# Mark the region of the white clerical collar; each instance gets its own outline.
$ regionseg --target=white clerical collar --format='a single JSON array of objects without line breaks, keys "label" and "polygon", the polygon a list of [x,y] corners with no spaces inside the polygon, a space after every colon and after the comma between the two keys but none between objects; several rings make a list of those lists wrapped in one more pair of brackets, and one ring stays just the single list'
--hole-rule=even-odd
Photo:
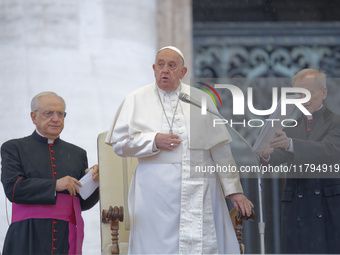
[{"label": "white clerical collar", "polygon": [[48,144],[53,144],[54,143],[54,139],[51,139],[47,138],[43,135],[36,129],[37,134],[40,135],[40,136],[45,138],[48,139]]},{"label": "white clerical collar", "polygon": [[313,115],[306,115],[307,120],[311,121],[312,119],[313,121]]},{"label": "white clerical collar", "polygon": [[179,84],[175,90],[168,92],[164,90],[163,90],[160,88],[159,87],[156,82],[155,85],[157,90],[158,88],[159,93],[163,96],[168,93],[169,95],[176,94],[180,93],[181,89],[181,83],[179,83]]}]

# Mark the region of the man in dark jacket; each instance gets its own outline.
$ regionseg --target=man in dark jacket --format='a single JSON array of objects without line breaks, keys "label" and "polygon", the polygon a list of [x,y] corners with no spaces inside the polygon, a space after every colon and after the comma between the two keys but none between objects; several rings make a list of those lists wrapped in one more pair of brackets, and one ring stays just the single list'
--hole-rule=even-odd
[{"label": "man in dark jacket", "polygon": [[[1,148],[2,167],[1,172],[1,178],[7,198],[12,202],[12,221],[6,236],[3,249],[3,255],[34,254],[81,254],[82,243],[84,234],[83,229],[83,221],[81,215],[81,210],[87,210],[97,203],[99,196],[98,188],[88,199],[84,200],[79,196],[79,179],[89,171],[88,166],[86,152],[79,147],[61,140],[59,136],[64,127],[65,109],[65,102],[61,97],[52,92],[42,92],[33,98],[31,104],[31,118],[37,129],[30,136],[5,142]],[[94,181],[98,180],[98,166],[94,165],[92,174]]]},{"label": "man in dark jacket", "polygon": [[286,163],[295,174],[288,175],[281,202],[282,253],[317,253],[321,254],[340,253],[340,175],[339,167],[340,163],[340,116],[332,112],[323,105],[323,100],[327,97],[326,78],[324,73],[314,69],[303,69],[293,79],[293,86],[304,88],[310,91],[311,99],[303,105],[313,116],[301,116],[296,127],[277,132],[277,136],[261,154],[268,164],[277,165]]}]

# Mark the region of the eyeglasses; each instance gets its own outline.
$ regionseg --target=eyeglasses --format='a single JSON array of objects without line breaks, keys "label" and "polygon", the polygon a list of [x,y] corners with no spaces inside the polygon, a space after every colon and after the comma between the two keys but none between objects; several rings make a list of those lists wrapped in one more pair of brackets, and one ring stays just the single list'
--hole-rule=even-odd
[{"label": "eyeglasses", "polygon": [[[52,118],[56,112],[57,117],[60,119],[62,119],[66,117],[66,112],[61,112],[57,111],[59,112],[50,111],[46,111],[44,112],[40,112],[42,113],[44,117],[48,118]],[[35,112],[38,112],[38,110],[35,110]]]}]

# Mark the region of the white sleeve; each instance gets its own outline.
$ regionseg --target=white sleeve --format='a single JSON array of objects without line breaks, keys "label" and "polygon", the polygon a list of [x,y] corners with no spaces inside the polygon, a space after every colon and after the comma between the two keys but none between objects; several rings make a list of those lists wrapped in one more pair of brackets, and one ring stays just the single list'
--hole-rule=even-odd
[{"label": "white sleeve", "polygon": [[121,141],[117,142],[112,145],[116,154],[120,156],[127,157],[136,157],[138,158],[150,156],[157,154],[160,150],[156,148],[154,144],[155,144],[154,140],[157,133],[151,132],[147,133],[137,133],[130,137],[128,137]]},{"label": "white sleeve", "polygon": [[225,166],[225,169],[230,169],[230,171],[221,172],[217,172],[224,192],[226,196],[235,193],[243,193],[243,189],[241,185],[237,166],[233,158],[229,143],[221,143],[216,145],[210,149],[212,158],[215,164],[222,167]]}]

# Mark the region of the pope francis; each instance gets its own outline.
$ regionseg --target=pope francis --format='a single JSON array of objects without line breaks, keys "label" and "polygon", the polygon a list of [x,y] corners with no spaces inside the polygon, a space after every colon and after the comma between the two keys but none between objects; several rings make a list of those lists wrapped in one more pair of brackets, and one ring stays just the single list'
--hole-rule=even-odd
[{"label": "pope francis", "polygon": [[[119,109],[106,139],[106,143],[112,145],[116,154],[123,157],[138,157],[138,164],[131,182],[129,194],[129,212],[131,224],[128,254],[213,254],[239,253],[239,248],[226,203],[225,197],[229,198],[237,209],[241,209],[243,214],[250,215],[253,205],[243,194],[238,174],[232,173],[220,173],[198,174],[193,172],[196,166],[211,166],[215,165],[226,166],[235,165],[229,145],[231,139],[225,126],[213,127],[212,123],[213,117],[208,115],[202,116],[200,111],[179,100],[179,93],[184,92],[196,98],[200,98],[203,92],[181,82],[187,71],[184,62],[184,56],[180,50],[172,46],[168,46],[157,51],[154,67],[155,82],[130,93],[124,100]],[[208,106],[217,111],[215,105],[209,101]]]}]

